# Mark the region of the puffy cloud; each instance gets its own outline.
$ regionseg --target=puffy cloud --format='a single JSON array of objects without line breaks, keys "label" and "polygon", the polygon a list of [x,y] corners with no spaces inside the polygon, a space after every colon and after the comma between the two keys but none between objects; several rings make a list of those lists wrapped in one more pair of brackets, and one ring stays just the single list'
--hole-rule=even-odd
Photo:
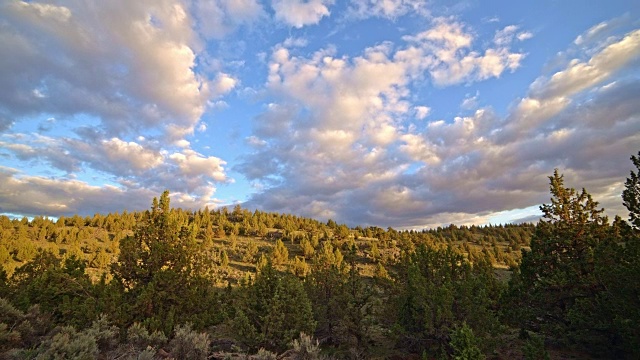
[{"label": "puffy cloud", "polygon": [[[331,213],[354,222],[398,221],[410,211],[428,207],[420,197],[429,192],[414,189],[409,185],[416,178],[408,175],[413,161],[438,166],[447,155],[446,146],[435,145],[419,134],[408,132],[404,120],[413,115],[424,120],[430,109],[424,106],[412,107],[407,99],[410,83],[421,78],[421,71],[437,70],[441,63],[433,59],[440,58],[454,65],[460,50],[472,47],[473,38],[460,24],[440,19],[427,31],[405,38],[409,43],[407,47],[395,49],[392,43],[384,43],[364,50],[362,55],[353,58],[336,56],[334,49],[319,50],[308,58],[295,56],[285,47],[277,47],[272,54],[266,87],[274,97],[274,101],[256,120],[254,140],[261,139],[260,145],[235,169],[266,187],[265,191],[254,196],[249,203],[278,211],[302,211],[306,215],[324,214],[329,209],[319,210],[322,204],[331,204]],[[480,132],[489,133],[489,120],[478,111],[479,123],[461,118],[455,122],[454,131],[439,130],[436,125],[429,130],[440,138],[467,144],[463,149],[471,149],[477,142],[472,135]],[[387,220],[372,210],[359,208],[360,201],[375,207],[386,205]],[[408,211],[396,209],[403,201]],[[414,199],[409,207],[408,198]],[[390,213],[398,210],[397,217]]]},{"label": "puffy cloud", "polygon": [[[412,228],[450,223],[466,224],[492,221],[496,213],[525,208],[548,201],[548,176],[556,167],[565,174],[567,186],[585,187],[613,214],[622,214],[619,195],[630,165],[624,162],[640,139],[640,106],[635,99],[640,82],[632,77],[618,76],[617,81],[598,87],[631,66],[637,66],[633,59],[638,58],[635,31],[618,38],[596,52],[584,48],[590,59],[571,62],[550,77],[537,80],[526,97],[519,99],[504,117],[487,108],[479,108],[472,115],[413,124],[412,119],[424,119],[429,109],[411,104],[408,96],[410,83],[421,80],[420,71],[428,71],[438,84],[436,73],[440,69],[451,76],[447,83],[475,81],[499,75],[510,67],[508,57],[514,55],[506,47],[518,37],[518,28],[505,28],[497,35],[499,46],[484,51],[484,56],[471,50],[474,39],[462,24],[440,19],[428,30],[406,38],[407,47],[395,49],[390,43],[367,49],[358,58],[337,57],[334,50],[320,51],[307,58],[293,56],[284,48],[274,49],[267,86],[275,100],[256,121],[256,136],[264,141],[237,169],[264,187],[247,204],[275,211],[292,212],[323,218],[336,218],[351,224],[368,224]],[[470,56],[472,60],[468,70],[457,72],[456,66],[463,67]],[[586,75],[575,70],[588,68]]]},{"label": "puffy cloud", "polygon": [[429,107],[425,106],[416,106],[414,107],[416,114],[416,118],[420,120],[425,119],[429,114],[431,110]]},{"label": "puffy cloud", "polygon": [[186,149],[181,152],[171,154],[169,157],[179,168],[181,174],[187,177],[191,177],[204,176],[216,181],[226,181],[223,165],[227,163],[220,159],[212,156],[206,157],[190,149]]},{"label": "puffy cloud", "polygon": [[198,37],[192,29],[193,21],[185,6],[178,2],[164,1],[123,1],[95,4],[74,1],[59,5],[19,1],[7,2],[0,6],[0,48],[11,49],[11,56],[3,56],[0,62],[0,106],[7,116],[18,120],[37,113],[46,113],[62,117],[70,117],[80,114],[89,114],[99,119],[111,136],[119,136],[151,127],[161,130],[167,125],[185,129],[185,133],[191,132],[206,108],[207,99],[227,93],[235,83],[228,75],[220,74],[213,82],[194,72],[200,46]]},{"label": "puffy cloud", "polygon": [[496,47],[489,47],[482,53],[471,49],[474,37],[463,24],[450,18],[435,18],[432,27],[418,34],[405,36],[406,41],[416,45],[396,54],[397,59],[407,61],[417,58],[425,58],[429,60],[413,64],[418,72],[424,69],[429,71],[435,84],[443,86],[467,82],[481,81],[494,77],[500,77],[503,72],[507,70],[513,72],[518,68],[525,55],[520,53],[511,52],[509,48],[517,27],[509,26],[497,32],[494,41]]},{"label": "puffy cloud", "polygon": [[333,4],[334,0],[272,0],[272,7],[275,12],[275,19],[281,21],[286,24],[298,28],[308,25],[318,24],[322,18],[331,15],[328,6]]},{"label": "puffy cloud", "polygon": [[526,31],[524,32],[522,32],[516,35],[516,38],[520,41],[524,41],[533,37],[534,36],[533,33]]},{"label": "puffy cloud", "polygon": [[[85,134],[85,139],[69,138],[53,138],[37,135],[17,135],[4,137],[9,141],[0,141],[0,147],[9,151],[19,159],[52,166],[68,174],[47,184],[61,186],[77,173],[88,172],[91,168],[94,175],[112,183],[120,184],[119,191],[136,191],[144,189],[145,194],[152,192],[158,194],[166,188],[185,200],[184,204],[202,204],[212,202],[216,189],[215,184],[233,181],[226,176],[224,166],[226,162],[216,157],[203,155],[189,148],[189,143],[177,151],[169,151],[161,148],[157,142],[140,137],[137,142],[124,140],[117,138],[101,139],[99,134]],[[23,183],[23,185],[37,186],[41,181]]]},{"label": "puffy cloud", "polygon": [[506,46],[512,43],[516,38],[520,41],[524,41],[533,37],[533,33],[526,31],[518,32],[518,26],[514,25],[509,25],[502,29],[497,31],[494,37],[494,43],[499,46]]}]

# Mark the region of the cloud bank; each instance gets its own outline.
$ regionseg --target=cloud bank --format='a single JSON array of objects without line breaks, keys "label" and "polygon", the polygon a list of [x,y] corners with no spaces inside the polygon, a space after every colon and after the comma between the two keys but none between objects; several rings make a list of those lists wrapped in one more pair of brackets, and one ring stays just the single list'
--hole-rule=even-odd
[{"label": "cloud bank", "polygon": [[244,206],[364,225],[416,228],[446,224],[488,223],[511,211],[529,220],[530,208],[548,200],[547,177],[558,167],[569,186],[585,187],[613,214],[624,214],[619,196],[631,165],[627,160],[640,143],[640,76],[640,35],[630,14],[606,20],[571,34],[565,44],[536,69],[544,28],[502,21],[508,14],[484,14],[479,24],[469,22],[464,10],[416,0],[311,0],[183,0],[93,2],[16,1],[0,4],[0,133],[0,213],[55,216],[147,208],[151,197],[169,188],[175,205],[187,208],[212,207],[246,199]]},{"label": "cloud bank", "polygon": [[426,74],[436,87],[488,80],[517,69],[525,55],[510,50],[509,46],[521,35],[514,26],[497,31],[492,47],[476,50],[473,37],[459,22],[442,18],[435,20],[428,30],[404,38],[404,47],[385,44],[366,49],[360,57],[337,56],[331,49],[317,52],[308,58],[292,56],[287,48],[277,48],[272,54],[267,86],[275,99],[255,122],[254,138],[263,141],[239,168],[243,173],[269,189],[253,196],[249,204],[272,210],[299,213],[312,217],[344,219],[351,224],[386,224],[403,227],[437,226],[443,222],[473,223],[486,222],[491,214],[505,210],[522,208],[548,201],[546,177],[557,167],[567,176],[567,185],[585,186],[613,213],[622,213],[619,196],[628,166],[625,161],[640,141],[640,106],[632,99],[640,84],[636,77],[609,83],[615,75],[637,68],[640,51],[640,31],[633,31],[612,42],[583,61],[575,59],[551,76],[541,76],[532,83],[528,95],[517,100],[506,116],[499,116],[490,108],[480,108],[469,116],[456,117],[453,121],[438,120],[420,124],[429,112],[423,107],[413,107],[408,89],[412,82],[423,80]]}]

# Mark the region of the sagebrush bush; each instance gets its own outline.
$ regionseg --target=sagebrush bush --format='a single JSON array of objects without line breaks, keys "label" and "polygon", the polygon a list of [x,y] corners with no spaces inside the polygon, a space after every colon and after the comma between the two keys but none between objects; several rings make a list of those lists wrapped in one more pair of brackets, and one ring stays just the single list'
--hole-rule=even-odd
[{"label": "sagebrush bush", "polygon": [[170,352],[173,357],[177,359],[201,360],[206,360],[208,356],[210,344],[209,334],[204,333],[199,333],[191,329],[191,325],[188,324],[176,326],[174,338],[169,343]]}]

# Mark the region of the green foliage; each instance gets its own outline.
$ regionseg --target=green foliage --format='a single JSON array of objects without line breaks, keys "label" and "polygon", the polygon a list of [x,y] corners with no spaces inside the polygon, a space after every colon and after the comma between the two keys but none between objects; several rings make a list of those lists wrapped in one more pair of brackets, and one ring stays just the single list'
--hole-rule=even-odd
[{"label": "green foliage", "polygon": [[303,258],[301,259],[300,257],[296,257],[291,265],[291,272],[295,275],[300,278],[304,278],[308,275],[310,271],[310,267]]},{"label": "green foliage", "polygon": [[240,310],[236,314],[234,322],[235,330],[239,338],[244,340],[245,344],[253,348],[262,347],[275,350],[282,350],[301,332],[312,332],[315,327],[310,302],[299,279],[289,273],[279,273],[268,263],[256,277],[254,283],[240,289],[242,293],[238,298],[239,302],[236,307]]},{"label": "green foliage", "polygon": [[289,254],[287,249],[282,240],[278,239],[276,242],[276,244],[272,254],[271,259],[272,263],[276,265],[286,264],[288,262]]},{"label": "green foliage", "polygon": [[252,358],[256,360],[275,360],[278,358],[276,353],[274,353],[263,348],[260,348],[259,350]]},{"label": "green foliage", "polygon": [[[212,266],[210,261],[203,261],[202,254],[195,240],[196,229],[188,223],[188,218],[183,217],[177,212],[171,210],[169,194],[166,190],[158,200],[154,198],[151,210],[144,213],[143,220],[136,229],[133,236],[121,240],[118,262],[112,266],[112,273],[115,281],[122,289],[123,302],[129,310],[123,312],[125,325],[141,321],[153,330],[161,330],[167,334],[172,332],[174,326],[199,316],[205,309],[213,307],[212,289],[207,277]],[[206,320],[212,319],[207,316]]]},{"label": "green foliage", "polygon": [[163,345],[167,342],[167,338],[162,332],[158,331],[151,333],[140,323],[135,323],[129,327],[127,331],[127,339],[128,343],[132,345],[139,350],[143,350],[149,347],[157,348]]},{"label": "green foliage", "polygon": [[224,249],[221,253],[220,258],[221,259],[220,262],[221,267],[225,269],[228,268],[229,264],[229,258],[226,251]]},{"label": "green foliage", "polygon": [[446,348],[450,332],[458,325],[465,321],[481,340],[483,347],[490,347],[491,340],[498,330],[498,322],[493,310],[496,296],[500,289],[492,274],[490,264],[482,262],[472,267],[462,256],[451,249],[437,250],[418,245],[415,252],[407,254],[401,262],[402,268],[395,277],[398,295],[396,305],[397,322],[400,328],[400,340],[407,347],[419,353],[426,351],[435,354]]},{"label": "green foliage", "polygon": [[630,171],[630,177],[626,179],[625,185],[625,189],[622,196],[623,200],[623,204],[629,211],[629,219],[632,225],[638,230],[640,230],[640,151],[637,156],[631,156],[631,160],[636,168],[636,171]]},{"label": "green foliage", "polygon": [[314,247],[308,239],[305,238],[300,241],[300,247],[303,253],[305,258],[310,259],[313,255],[315,251]]},{"label": "green foliage", "polygon": [[37,348],[35,359],[52,360],[64,360],[68,359],[79,360],[91,360],[96,359],[99,353],[99,349],[96,339],[90,334],[83,332],[78,332],[72,327],[69,326],[60,328],[58,332],[52,337],[46,340]]},{"label": "green foliage", "polygon": [[34,259],[16,270],[11,280],[14,289],[13,300],[18,307],[24,310],[28,309],[32,304],[38,304],[44,312],[51,314],[54,322],[58,324],[73,325],[83,327],[89,326],[98,315],[97,302],[93,292],[93,284],[85,272],[86,262],[73,257],[66,258],[63,263],[51,253],[40,251]]},{"label": "green foliage", "polygon": [[287,352],[288,358],[292,360],[317,360],[322,359],[321,351],[318,340],[314,341],[313,337],[309,336],[304,333],[300,333],[299,338],[293,340],[291,344],[292,349]]},{"label": "green foliage", "polygon": [[176,327],[174,336],[169,345],[171,355],[177,359],[207,360],[208,356],[210,343],[209,335],[205,333],[199,333],[191,329],[190,323],[185,325]]},{"label": "green foliage", "polygon": [[580,193],[572,188],[565,188],[562,176],[556,171],[550,178],[551,204],[540,206],[545,218],[538,225],[531,241],[531,251],[523,252],[522,265],[509,284],[513,311],[512,318],[517,319],[523,329],[542,331],[558,339],[565,339],[571,341],[589,342],[591,347],[609,342],[606,336],[599,336],[600,331],[594,327],[595,312],[599,307],[596,303],[603,285],[596,275],[595,267],[598,262],[596,256],[598,248],[616,241],[611,239],[607,218],[602,216],[603,209],[598,209],[598,205],[584,189]]},{"label": "green foliage", "polygon": [[544,338],[535,334],[531,334],[529,338],[525,344],[523,349],[523,353],[526,360],[550,360],[549,353],[546,351],[544,343]]},{"label": "green foliage", "polygon": [[463,324],[453,329],[451,333],[451,340],[450,344],[453,350],[453,360],[484,360],[485,356],[480,349],[478,340],[474,335],[472,329],[464,321]]},{"label": "green foliage", "polygon": [[[499,310],[514,324],[600,355],[618,358],[637,358],[640,347],[640,293],[637,280],[640,276],[639,230],[618,219],[611,226],[587,193],[564,188],[561,175],[552,176],[552,203],[542,207],[547,217],[538,225],[450,226],[420,231],[402,231],[372,227],[350,229],[331,220],[325,223],[290,215],[247,211],[240,207],[194,212],[171,208],[166,192],[144,212],[61,218],[55,223],[45,218],[13,220],[0,216],[0,257],[11,277],[0,271],[0,294],[10,301],[0,302],[0,358],[73,357],[93,356],[95,347],[99,358],[146,359],[163,356],[184,357],[193,348],[202,349],[196,357],[208,356],[208,346],[203,346],[201,329],[210,329],[212,338],[235,335],[236,339],[254,351],[262,347],[265,358],[292,346],[285,356],[320,359],[319,345],[308,336],[289,343],[302,331],[322,339],[322,347],[340,358],[388,357],[409,352],[430,356],[477,358],[491,351],[500,327],[494,314]],[[514,269],[510,289],[499,302],[500,288],[490,263],[518,265],[520,247],[528,249],[533,231],[536,235],[519,269]],[[637,172],[632,171],[625,193],[625,203],[632,214],[637,213]],[[216,264],[227,266],[229,258],[251,264],[258,260],[256,280],[253,267],[241,263],[223,272]],[[28,254],[39,247],[54,250]],[[214,240],[216,235],[225,237],[229,234],[229,241]],[[97,316],[106,312],[113,323]],[[188,331],[181,324],[192,323]]]},{"label": "green foliage", "polygon": [[[640,276],[640,242],[637,230],[629,227],[622,219],[616,218],[611,226],[585,190],[579,193],[563,186],[563,178],[556,172],[551,178],[552,203],[541,207],[545,215],[545,220],[540,222],[531,241],[531,251],[523,254],[522,265],[512,278],[508,295],[505,299],[508,304],[505,309],[509,317],[522,328],[536,331],[569,344],[576,344],[596,355],[618,358],[638,358],[640,345],[640,289],[637,280]],[[629,208],[631,221],[637,220],[634,214],[637,209],[638,190],[637,173],[632,171],[623,194],[624,204]],[[637,158],[632,157],[635,167],[640,166]],[[537,354],[530,358],[540,358],[544,355]]]}]

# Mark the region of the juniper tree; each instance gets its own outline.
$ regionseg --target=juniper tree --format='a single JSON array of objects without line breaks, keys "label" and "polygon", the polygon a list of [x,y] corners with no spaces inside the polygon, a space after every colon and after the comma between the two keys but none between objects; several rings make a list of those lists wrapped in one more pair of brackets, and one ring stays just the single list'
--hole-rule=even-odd
[{"label": "juniper tree", "polygon": [[209,313],[207,302],[211,300],[213,288],[207,278],[212,262],[202,256],[195,239],[196,229],[188,223],[188,217],[182,216],[171,210],[169,192],[165,190],[159,199],[153,198],[151,210],[145,212],[133,235],[121,240],[118,261],[112,265],[112,273],[116,282],[122,288],[124,325],[129,325],[136,321],[146,324],[153,330],[162,330],[168,335],[176,324],[195,318],[202,324],[208,316],[196,316],[200,312]]}]

